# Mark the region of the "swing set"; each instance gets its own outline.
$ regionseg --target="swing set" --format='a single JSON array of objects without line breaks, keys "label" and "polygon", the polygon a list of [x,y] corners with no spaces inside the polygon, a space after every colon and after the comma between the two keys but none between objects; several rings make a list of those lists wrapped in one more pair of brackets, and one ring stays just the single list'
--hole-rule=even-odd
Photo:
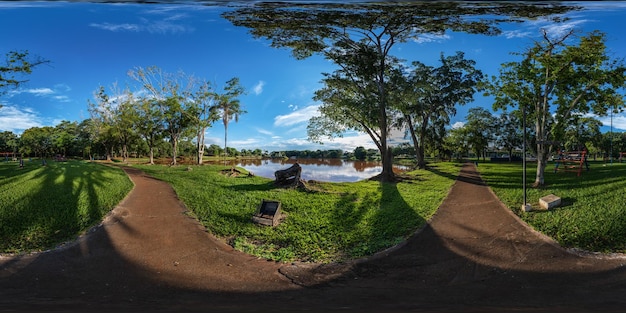
[{"label": "swing set", "polygon": [[583,167],[584,165],[589,171],[589,167],[587,161],[587,152],[585,148],[584,150],[580,151],[573,151],[565,152],[559,151],[558,156],[555,160],[555,167],[554,172],[562,171],[567,172],[573,172],[577,173],[577,176],[581,176]]},{"label": "swing set", "polygon": [[11,160],[15,160],[15,157],[16,153],[14,152],[0,152],[0,158],[4,158],[5,160],[9,160],[9,157]]}]

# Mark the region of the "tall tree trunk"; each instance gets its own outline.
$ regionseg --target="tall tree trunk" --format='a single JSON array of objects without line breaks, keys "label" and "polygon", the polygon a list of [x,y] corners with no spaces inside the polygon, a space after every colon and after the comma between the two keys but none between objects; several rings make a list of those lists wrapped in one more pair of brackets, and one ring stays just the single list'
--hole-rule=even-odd
[{"label": "tall tree trunk", "polygon": [[225,133],[225,137],[224,154],[226,158],[228,156],[227,143],[227,136],[228,122],[226,122],[224,123]]},{"label": "tall tree trunk", "polygon": [[392,149],[389,147],[387,147],[385,152],[382,156],[383,165],[383,169],[381,175],[381,181],[388,182],[395,182],[395,175],[393,171],[393,158]]},{"label": "tall tree trunk", "polygon": [[[411,136],[411,140],[412,138],[415,153],[416,161],[417,168],[424,169],[426,165],[424,158],[424,149],[423,145],[420,145],[420,141],[417,137],[416,132],[414,128],[412,118],[408,115],[404,115],[408,122],[409,130]],[[423,129],[420,129],[420,137],[423,143],[424,134]]]},{"label": "tall tree trunk", "polygon": [[122,154],[123,162],[126,163],[127,161],[128,155],[128,151],[127,144],[124,143],[122,146]]},{"label": "tall tree trunk", "polygon": [[205,144],[204,145],[205,129],[207,129],[203,127],[198,134],[197,139],[197,149],[198,147],[197,156],[197,162],[198,166],[203,164],[203,159]]},{"label": "tall tree trunk", "polygon": [[545,145],[543,144],[538,144],[537,147],[537,166],[535,182],[533,183],[533,187],[536,187],[543,186],[545,182],[544,179],[545,169],[547,165],[547,154],[545,150]]},{"label": "tall tree trunk", "polygon": [[154,149],[152,145],[150,145],[149,150],[150,165],[154,165],[154,157],[153,159],[154,154],[153,151]]},{"label": "tall tree trunk", "polygon": [[175,137],[171,137],[172,145],[172,160],[171,164],[175,166],[176,164],[177,166],[177,149],[178,139]]}]

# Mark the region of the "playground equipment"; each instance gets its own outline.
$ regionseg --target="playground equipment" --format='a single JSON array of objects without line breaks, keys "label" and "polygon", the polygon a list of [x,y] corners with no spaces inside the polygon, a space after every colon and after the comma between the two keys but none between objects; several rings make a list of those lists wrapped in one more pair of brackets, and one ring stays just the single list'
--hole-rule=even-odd
[{"label": "playground equipment", "polygon": [[587,150],[581,151],[559,152],[558,156],[555,160],[555,173],[559,171],[571,172],[575,172],[579,177],[582,173],[583,165],[587,167],[587,171],[589,168],[586,157]]}]

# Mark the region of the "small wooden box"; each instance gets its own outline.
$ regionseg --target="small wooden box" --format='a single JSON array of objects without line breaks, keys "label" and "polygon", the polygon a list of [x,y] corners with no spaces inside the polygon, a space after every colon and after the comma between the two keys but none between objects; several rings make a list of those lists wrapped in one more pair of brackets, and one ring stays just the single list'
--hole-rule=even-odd
[{"label": "small wooden box", "polygon": [[279,201],[267,200],[263,200],[254,216],[252,218],[253,222],[263,225],[271,226],[275,226],[279,224],[280,220],[281,211],[281,204]]}]

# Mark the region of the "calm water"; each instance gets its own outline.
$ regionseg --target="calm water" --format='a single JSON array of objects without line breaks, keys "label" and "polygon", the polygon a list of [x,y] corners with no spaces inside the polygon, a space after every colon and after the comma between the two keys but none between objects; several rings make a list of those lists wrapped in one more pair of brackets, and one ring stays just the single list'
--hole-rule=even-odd
[{"label": "calm water", "polygon": [[[370,178],[379,174],[382,170],[381,162],[359,161],[350,161],[338,159],[300,159],[296,160],[292,159],[287,160],[281,159],[272,159],[268,160],[239,160],[235,165],[243,168],[258,176],[274,179],[274,172],[278,170],[285,169],[298,162],[302,168],[302,179],[307,180],[313,180],[329,182],[353,182]],[[394,169],[399,172],[407,170],[407,167],[397,166]]]}]

